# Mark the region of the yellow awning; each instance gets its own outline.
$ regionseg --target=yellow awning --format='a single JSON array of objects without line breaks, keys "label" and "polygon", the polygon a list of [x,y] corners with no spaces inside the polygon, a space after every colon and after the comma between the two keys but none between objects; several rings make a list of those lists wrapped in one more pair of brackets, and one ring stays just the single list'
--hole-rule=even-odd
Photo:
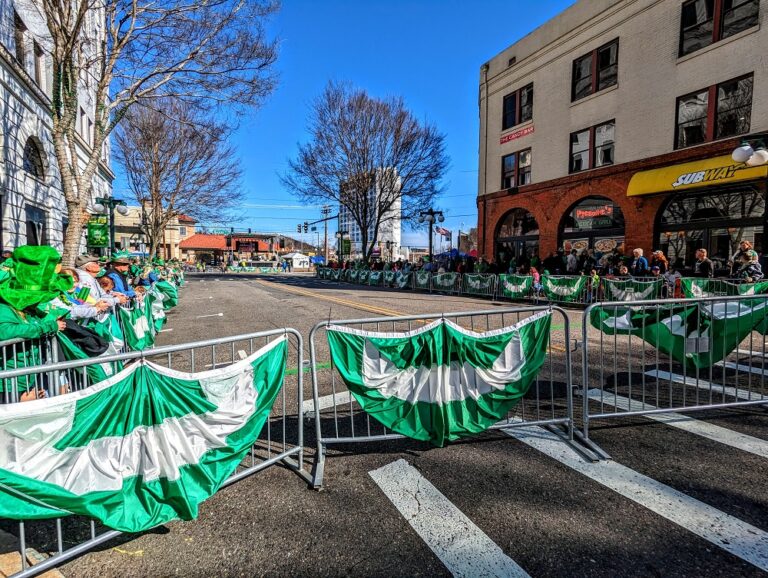
[{"label": "yellow awning", "polygon": [[661,168],[638,172],[631,178],[627,191],[627,196],[635,196],[653,194],[662,192],[686,190],[721,184],[731,183],[768,177],[768,166],[754,167],[748,167],[743,164],[735,163],[729,155],[679,164]]}]

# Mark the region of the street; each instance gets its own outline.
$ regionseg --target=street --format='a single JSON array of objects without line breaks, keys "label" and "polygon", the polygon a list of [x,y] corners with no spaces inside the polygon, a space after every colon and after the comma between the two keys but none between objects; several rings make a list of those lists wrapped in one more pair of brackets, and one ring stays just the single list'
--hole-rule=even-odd
[{"label": "street", "polygon": [[[333,446],[328,450],[323,491],[311,490],[303,479],[284,467],[272,467],[224,489],[202,505],[199,520],[173,523],[139,536],[123,536],[61,567],[64,576],[249,576],[253,575],[396,576],[491,575],[548,576],[759,576],[768,568],[768,497],[764,491],[768,438],[768,413],[761,407],[695,414],[697,419],[749,440],[749,451],[655,420],[636,418],[593,423],[590,437],[614,459],[590,464],[546,429],[535,426],[491,433],[440,448],[403,440]],[[319,321],[462,311],[498,310],[515,306],[481,299],[353,286],[299,275],[192,275],[157,345],[175,344],[291,326],[302,333],[307,360],[309,331]],[[311,421],[305,423],[306,466],[311,469],[315,441]],[[561,355],[571,344],[556,326],[551,349]],[[568,311],[572,339],[580,335],[581,311]],[[318,365],[328,361],[327,345],[318,347]],[[304,398],[309,399],[312,383],[305,373]],[[578,384],[582,374],[574,369],[574,381]]]}]

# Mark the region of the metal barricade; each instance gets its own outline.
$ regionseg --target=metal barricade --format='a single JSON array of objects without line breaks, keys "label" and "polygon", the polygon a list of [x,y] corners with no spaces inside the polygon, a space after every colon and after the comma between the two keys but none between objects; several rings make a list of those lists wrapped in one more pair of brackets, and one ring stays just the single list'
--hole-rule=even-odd
[{"label": "metal barricade", "polygon": [[413,281],[413,290],[430,291],[431,289],[431,282],[432,274],[428,271],[420,270],[412,273]]},{"label": "metal barricade", "polygon": [[461,277],[460,273],[450,272],[444,273],[433,273],[431,276],[431,292],[438,293],[455,294],[459,294],[461,287]]},{"label": "metal barricade", "polygon": [[57,363],[58,359],[58,351],[54,344],[54,339],[48,335],[33,339],[15,339],[0,341],[0,360],[2,364],[0,368],[0,403],[6,404],[19,402],[25,392],[51,391],[54,396],[59,390],[60,375],[56,374],[42,376],[38,375],[20,375],[4,377],[6,371],[21,370],[47,364]]},{"label": "metal barricade", "polygon": [[462,274],[462,295],[469,295],[494,298],[496,289],[497,275],[484,273],[486,274]]},{"label": "metal barricade", "polygon": [[[490,429],[505,429],[523,426],[540,425],[550,427],[570,443],[574,443],[574,430],[571,367],[571,352],[568,345],[569,319],[562,309],[555,307],[523,307],[493,310],[332,321],[319,323],[311,331],[309,339],[313,402],[308,404],[306,417],[314,417],[317,451],[315,458],[314,485],[318,489],[323,483],[326,455],[328,446],[386,441],[407,438],[389,430],[362,410],[345,385],[331,359],[327,339],[321,341],[319,337],[332,325],[341,325],[369,331],[406,332],[436,319],[445,318],[476,332],[488,331],[510,326],[533,314],[544,311],[551,311],[555,314],[550,332],[550,341],[545,362],[528,392],[506,418]],[[580,451],[585,452],[584,448],[573,444]]]},{"label": "metal barricade", "polygon": [[582,440],[604,459],[610,457],[589,439],[592,421],[768,404],[768,295],[755,295],[688,299],[597,303],[585,309],[582,325]]},{"label": "metal barricade", "polygon": [[[174,370],[194,373],[228,366],[246,357],[273,340],[284,335],[288,337],[288,358],[284,383],[257,442],[235,472],[221,487],[231,484],[276,464],[282,464],[310,483],[312,479],[304,466],[304,433],[302,417],[303,393],[304,346],[301,334],[293,328],[285,328],[184,344],[160,347],[149,350],[0,372],[0,381],[15,380],[34,374],[56,383],[59,375],[67,375],[74,390],[89,386],[88,367],[107,362],[128,362],[139,359],[145,359]],[[23,569],[12,578],[34,576],[76,557],[117,536],[122,533],[104,527],[94,520],[77,516],[50,520],[16,522]],[[48,558],[31,566],[27,563],[26,552],[29,546],[50,554]],[[76,545],[65,548],[65,543]]]}]

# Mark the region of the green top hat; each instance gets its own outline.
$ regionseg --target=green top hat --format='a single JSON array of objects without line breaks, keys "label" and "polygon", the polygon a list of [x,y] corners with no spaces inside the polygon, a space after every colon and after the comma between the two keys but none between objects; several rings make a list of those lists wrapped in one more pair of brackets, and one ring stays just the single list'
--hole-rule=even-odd
[{"label": "green top hat", "polygon": [[27,246],[18,247],[13,254],[14,265],[10,277],[0,285],[0,298],[14,308],[20,310],[52,300],[61,292],[71,288],[74,280],[69,276],[61,276],[57,274],[56,269],[61,260],[59,253],[50,246]]}]

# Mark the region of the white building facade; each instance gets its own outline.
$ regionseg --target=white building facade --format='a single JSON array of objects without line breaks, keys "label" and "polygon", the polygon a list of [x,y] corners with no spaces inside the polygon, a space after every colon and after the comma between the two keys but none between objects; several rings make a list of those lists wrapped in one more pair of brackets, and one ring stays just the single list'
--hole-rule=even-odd
[{"label": "white building facade", "polygon": [[[67,213],[52,138],[51,88],[53,83],[49,37],[44,15],[33,0],[0,0],[0,108],[2,112],[2,165],[0,169],[0,212],[2,216],[0,244],[4,250],[27,244],[50,244],[61,251],[67,223]],[[94,97],[89,87],[96,83],[85,82],[79,89],[80,112],[77,126],[79,151],[83,154],[93,140]],[[102,149],[100,166],[93,183],[93,196],[111,196],[113,174],[110,167],[109,142]],[[98,34],[99,18],[90,18],[91,33]]]},{"label": "white building facade", "polygon": [[[391,203],[384,201],[390,206],[381,217],[381,222],[373,249],[373,253],[387,259],[398,256],[401,243],[401,199],[398,195]],[[339,208],[339,231],[347,231],[345,237],[351,241],[351,257],[355,258],[363,255],[363,240],[360,227],[355,220],[349,208],[340,203]],[[375,184],[368,193],[368,206],[373,207],[378,207],[382,198],[387,199],[398,193],[388,192],[382,182],[390,180],[378,178],[382,173],[378,170]],[[376,218],[371,218],[367,234],[369,248],[373,238]]]}]

